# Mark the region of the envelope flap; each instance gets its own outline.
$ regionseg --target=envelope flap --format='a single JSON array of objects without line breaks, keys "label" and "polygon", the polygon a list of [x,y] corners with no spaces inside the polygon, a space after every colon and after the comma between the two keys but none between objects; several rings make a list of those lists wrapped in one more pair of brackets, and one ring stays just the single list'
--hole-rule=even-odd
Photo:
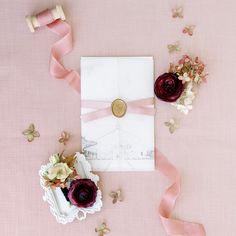
[{"label": "envelope flap", "polygon": [[[85,99],[101,101],[112,101],[117,98],[121,98],[128,101],[138,99],[145,98],[153,96],[153,80],[147,79],[148,78],[153,78],[153,57],[81,57],[81,77],[86,79],[86,81],[82,79],[81,82],[81,99]],[[86,90],[86,93],[82,92]]]}]

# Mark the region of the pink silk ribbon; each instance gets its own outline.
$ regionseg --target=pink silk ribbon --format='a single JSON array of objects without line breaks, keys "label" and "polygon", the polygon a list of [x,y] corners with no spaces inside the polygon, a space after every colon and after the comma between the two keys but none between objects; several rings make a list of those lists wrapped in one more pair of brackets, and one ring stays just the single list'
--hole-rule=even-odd
[{"label": "pink silk ribbon", "polygon": [[[81,118],[84,122],[88,122],[94,120],[106,117],[112,115],[111,102],[107,102],[88,100],[81,100],[81,107],[85,108],[98,109],[95,111],[93,111],[82,115]],[[143,99],[131,101],[127,102],[127,112],[132,113],[154,116],[156,111],[154,107],[147,107],[154,104],[154,98],[145,98],[147,99]]]},{"label": "pink silk ribbon", "polygon": [[[180,176],[176,168],[161,154],[156,151],[157,169],[170,180],[171,184],[167,189],[163,197],[159,206],[159,215],[163,226],[167,234],[173,236],[205,236],[205,230],[201,224],[192,223],[171,218],[171,214],[175,205],[176,200],[180,192]],[[49,10],[48,10],[38,15],[37,18],[41,26],[47,25],[50,30],[58,35],[60,38],[52,47],[50,61],[50,74],[57,79],[65,79],[80,95],[80,77],[77,71],[71,70],[67,70],[60,62],[61,58],[72,50],[72,34],[70,25],[60,20],[54,20]],[[99,109],[93,115],[89,115],[88,120],[105,116],[110,115],[111,110],[110,107],[110,103],[105,102],[81,101],[83,107]],[[145,107],[151,101],[137,101],[128,102],[128,108],[130,112],[142,114],[153,114],[153,110],[149,110],[152,108]]]},{"label": "pink silk ribbon", "polygon": [[[64,67],[60,62],[60,61],[64,55],[68,54],[73,48],[72,41],[73,43],[71,26],[65,22],[61,20],[59,20],[53,21],[53,18],[50,11],[46,10],[37,16],[37,19],[40,25],[41,26],[45,26],[46,24],[49,29],[60,37],[60,39],[52,46],[51,51],[49,71],[52,76],[58,79],[63,79],[67,81],[71,87],[73,87],[79,94],[80,92],[80,76],[77,71],[73,70],[69,70]],[[49,24],[46,22],[50,22]]]},{"label": "pink silk ribbon", "polygon": [[203,225],[197,223],[193,223],[175,219],[171,218],[171,214],[175,205],[177,199],[180,192],[180,175],[176,168],[171,164],[165,156],[156,150],[156,160],[157,169],[165,176],[169,179],[170,185],[165,192],[160,203],[159,208],[159,215],[163,226],[168,235],[175,236],[205,236],[206,234]]}]

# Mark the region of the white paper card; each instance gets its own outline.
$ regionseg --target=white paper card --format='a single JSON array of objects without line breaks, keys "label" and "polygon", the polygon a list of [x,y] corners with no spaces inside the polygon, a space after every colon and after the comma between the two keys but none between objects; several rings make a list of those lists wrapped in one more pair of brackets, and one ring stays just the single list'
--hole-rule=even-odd
[{"label": "white paper card", "polygon": [[[87,122],[82,121],[81,127],[82,145],[82,150],[91,164],[94,171],[149,171],[155,169],[154,156],[154,116],[150,116],[141,114],[134,114],[127,112],[122,118],[118,118],[113,115]],[[154,75],[153,66],[153,57],[81,57],[81,100],[90,100],[111,102],[118,98],[126,101],[130,101],[154,97],[153,90]],[[94,110],[86,108],[82,108],[81,114],[85,114]]]}]

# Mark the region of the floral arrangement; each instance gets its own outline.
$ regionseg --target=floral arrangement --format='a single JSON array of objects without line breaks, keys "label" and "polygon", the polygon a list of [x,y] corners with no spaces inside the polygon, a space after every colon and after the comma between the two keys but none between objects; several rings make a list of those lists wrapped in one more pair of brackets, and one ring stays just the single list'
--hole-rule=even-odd
[{"label": "floral arrangement", "polygon": [[98,189],[97,185],[91,179],[87,178],[82,178],[80,174],[77,171],[75,167],[76,160],[76,156],[70,156],[66,157],[62,155],[64,153],[58,154],[59,153],[52,155],[49,159],[51,166],[43,173],[44,185],[55,190],[55,189],[60,187],[67,201],[71,204],[77,207],[81,208],[85,208],[92,207],[96,200]]},{"label": "floral arrangement", "polygon": [[179,110],[185,114],[187,114],[193,107],[193,100],[195,99],[197,87],[203,82],[206,82],[207,73],[206,75],[205,71],[205,64],[197,57],[194,58],[187,55],[183,55],[176,65],[172,63],[170,64],[169,71],[159,76],[155,82],[154,89],[155,95],[162,100],[166,102],[169,102]]}]

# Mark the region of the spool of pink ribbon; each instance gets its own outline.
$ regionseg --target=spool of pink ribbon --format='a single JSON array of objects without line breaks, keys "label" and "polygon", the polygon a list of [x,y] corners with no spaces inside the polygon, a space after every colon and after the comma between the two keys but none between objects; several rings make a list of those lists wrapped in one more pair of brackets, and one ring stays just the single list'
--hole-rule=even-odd
[{"label": "spool of pink ribbon", "polygon": [[57,5],[56,7],[50,10],[46,10],[36,15],[32,16],[26,16],[26,21],[29,28],[31,32],[35,32],[35,29],[43,26],[47,26],[53,33],[57,34],[61,38],[52,46],[51,50],[49,70],[51,75],[57,79],[63,79],[67,81],[70,85],[72,87],[80,94],[80,76],[77,71],[73,70],[66,69],[60,62],[61,58],[71,51],[73,47],[72,42],[73,42],[72,35],[72,31],[70,25],[62,20],[65,20],[65,15],[63,10],[61,6]]}]

